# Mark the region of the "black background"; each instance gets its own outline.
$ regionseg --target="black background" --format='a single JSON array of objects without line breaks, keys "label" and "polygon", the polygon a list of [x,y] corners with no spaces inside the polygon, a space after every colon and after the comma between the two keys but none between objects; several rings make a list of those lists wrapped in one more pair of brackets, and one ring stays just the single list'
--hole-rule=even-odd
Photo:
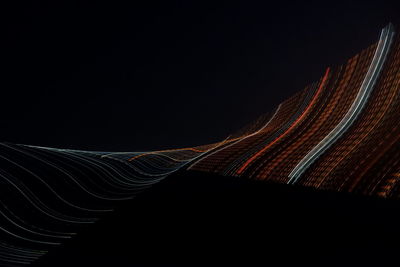
[{"label": "black background", "polygon": [[[116,151],[135,151],[195,145],[218,141],[320,77],[328,66],[340,64],[378,39],[380,29],[390,22],[399,23],[399,3],[384,1],[258,1],[216,1],[212,3],[201,1],[90,2],[78,1],[14,2],[2,8],[1,76],[0,141],[69,148]],[[78,236],[45,256],[36,266],[137,266],[141,263],[206,263],[218,266],[220,262],[246,266],[259,261],[273,266],[283,264],[297,265],[315,263],[319,266],[380,266],[396,257],[399,250],[398,203],[352,196],[313,192],[309,190],[255,183],[234,178],[183,172],[175,174],[91,227],[80,231]]]},{"label": "black background", "polygon": [[68,148],[113,151],[134,151],[198,145],[220,140],[261,114],[270,110],[284,99],[320,77],[328,66],[340,64],[378,39],[380,29],[390,21],[398,23],[399,1],[292,1],[216,1],[209,3],[202,1],[129,1],[122,3],[111,1],[51,1],[45,2],[37,1],[23,2],[12,1],[2,8],[3,30],[1,34],[1,71],[0,141]]}]

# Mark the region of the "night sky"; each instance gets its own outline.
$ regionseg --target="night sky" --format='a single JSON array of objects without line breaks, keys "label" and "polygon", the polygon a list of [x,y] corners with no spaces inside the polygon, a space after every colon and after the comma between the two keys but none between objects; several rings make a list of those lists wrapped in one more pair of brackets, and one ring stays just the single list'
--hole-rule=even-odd
[{"label": "night sky", "polygon": [[51,1],[39,3],[32,1],[28,4],[19,2],[3,8],[4,16],[1,47],[1,71],[0,141],[66,148],[113,151],[134,151],[198,145],[221,140],[258,116],[273,109],[277,104],[320,77],[328,66],[340,64],[378,39],[380,29],[391,21],[399,25],[400,4],[384,1],[299,1],[295,2],[275,1],[261,1],[257,3],[229,1],[207,4],[203,1],[147,1],[143,3],[117,4],[113,1],[92,3]]}]

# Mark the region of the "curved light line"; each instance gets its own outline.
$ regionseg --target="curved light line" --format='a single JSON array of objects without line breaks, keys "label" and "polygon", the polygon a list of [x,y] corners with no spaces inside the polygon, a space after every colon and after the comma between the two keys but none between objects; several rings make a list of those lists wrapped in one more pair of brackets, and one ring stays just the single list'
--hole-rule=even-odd
[{"label": "curved light line", "polygon": [[313,98],[306,109],[303,112],[300,117],[298,117],[294,123],[283,133],[262,149],[260,150],[250,158],[241,166],[237,172],[240,176],[244,171],[251,163],[252,162],[269,148],[281,139],[286,135],[303,119],[310,109],[313,106],[321,92],[324,86],[329,75],[330,69],[329,67],[328,67],[317,91]]},{"label": "curved light line", "polygon": [[374,54],[374,56],[360,89],[351,107],[343,118],[332,131],[303,158],[296,166],[289,175],[288,184],[293,184],[297,182],[300,177],[312,164],[316,159],[320,156],[334,143],[343,135],[354,122],[357,119],[366,103],[371,92],[372,91],[384,63],[390,47],[394,33],[390,23],[388,26],[382,29],[379,42]]},{"label": "curved light line", "polygon": [[[239,156],[232,162],[227,166],[223,172],[223,175],[234,175],[237,169],[249,158],[256,153],[265,146],[271,142],[285,131],[301,114],[304,110],[314,94],[317,89],[313,84],[309,86],[304,97],[302,99],[301,103],[291,116],[280,125],[271,132],[266,139],[259,144],[252,148],[246,149],[245,153]],[[284,103],[281,104],[284,106]]]},{"label": "curved light line", "polygon": [[194,166],[198,163],[216,153],[232,146],[248,138],[258,134],[266,128],[271,122],[273,120],[280,109],[282,104],[279,104],[277,108],[272,116],[265,125],[260,128],[260,129],[253,133],[243,137],[239,139],[224,147],[222,147],[205,156],[205,157],[189,166],[188,169],[192,168]]},{"label": "curved light line", "polygon": [[[37,196],[32,193],[28,188],[24,186],[24,189],[28,192],[31,197],[31,198],[17,185],[12,181],[10,180],[4,175],[0,173],[0,178],[2,178],[15,188],[28,202],[44,214],[57,220],[72,223],[92,223],[96,220],[94,218],[90,221],[83,221],[82,219],[64,215],[60,214],[52,209],[50,208],[38,199]],[[48,212],[43,209],[45,209],[51,212]],[[68,219],[63,219],[63,218],[67,218]]]}]

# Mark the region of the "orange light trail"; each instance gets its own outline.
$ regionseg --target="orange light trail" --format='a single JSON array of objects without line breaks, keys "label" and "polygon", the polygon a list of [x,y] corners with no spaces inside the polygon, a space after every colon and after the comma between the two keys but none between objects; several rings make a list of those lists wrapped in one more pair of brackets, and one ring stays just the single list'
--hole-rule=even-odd
[{"label": "orange light trail", "polygon": [[163,153],[164,152],[183,151],[187,150],[199,153],[203,153],[208,152],[208,151],[224,144],[228,142],[232,142],[242,137],[237,137],[239,138],[227,139],[222,141],[215,144],[215,146],[211,148],[203,150],[197,149],[193,147],[184,148],[172,149],[163,150],[157,151],[153,151],[137,155],[128,159],[128,161],[132,161],[136,159],[147,155]]},{"label": "orange light trail", "polygon": [[316,100],[320,94],[325,84],[329,74],[330,70],[328,66],[318,89],[316,93],[308,106],[294,123],[283,133],[279,136],[273,141],[265,146],[264,148],[260,150],[245,162],[237,172],[238,175],[242,174],[247,167],[258,157],[277,142],[290,132],[305,116],[314,104]]}]

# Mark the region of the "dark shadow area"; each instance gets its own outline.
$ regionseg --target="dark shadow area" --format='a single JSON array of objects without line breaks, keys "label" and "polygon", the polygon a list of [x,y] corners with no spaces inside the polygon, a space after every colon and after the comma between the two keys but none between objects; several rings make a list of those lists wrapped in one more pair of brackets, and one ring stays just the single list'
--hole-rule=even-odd
[{"label": "dark shadow area", "polygon": [[280,266],[285,265],[296,266],[314,264],[321,266],[382,266],[395,259],[400,247],[398,242],[400,235],[399,227],[398,202],[366,197],[317,191],[305,188],[264,183],[229,177],[184,171],[176,173],[121,207],[94,225],[82,230],[76,238],[51,251],[33,266],[173,266],[181,264],[188,266]]}]

